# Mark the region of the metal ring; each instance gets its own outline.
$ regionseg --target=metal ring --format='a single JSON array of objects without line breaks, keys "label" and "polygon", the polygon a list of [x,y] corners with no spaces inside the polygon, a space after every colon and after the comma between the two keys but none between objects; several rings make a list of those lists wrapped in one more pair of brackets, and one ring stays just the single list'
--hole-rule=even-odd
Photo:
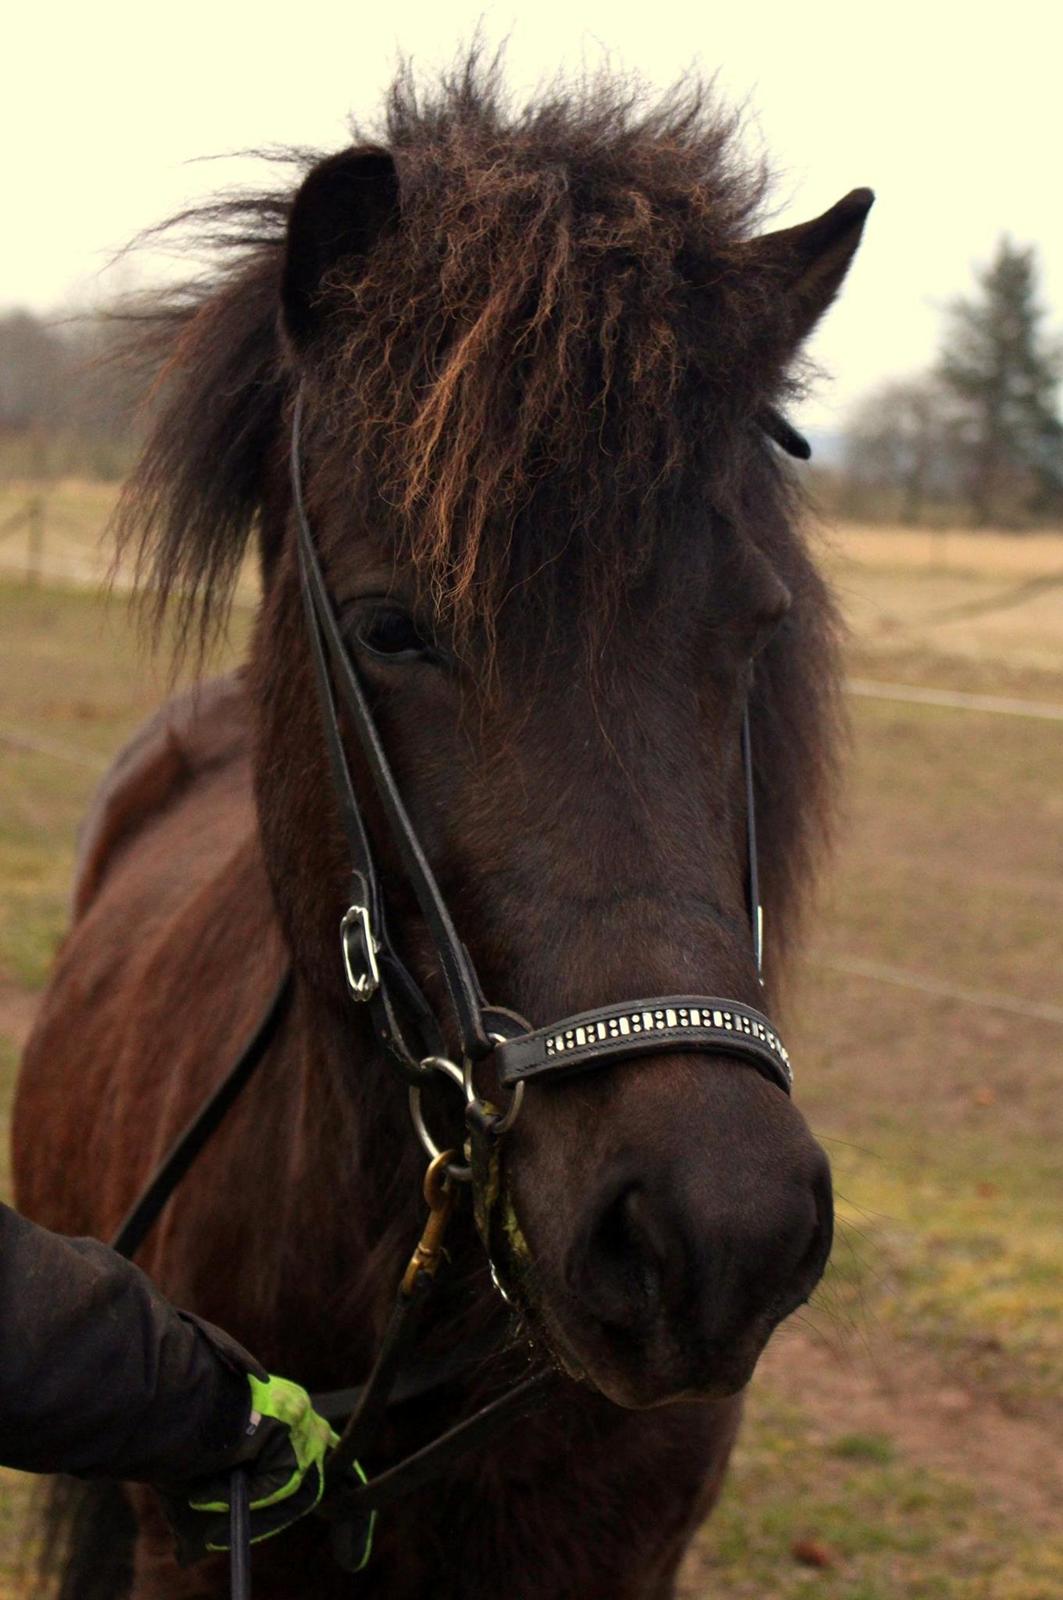
[{"label": "metal ring", "polygon": [[[501,1117],[493,1120],[491,1126],[494,1134],[500,1135],[510,1131],[521,1109],[526,1085],[521,1079],[512,1090],[509,1105]],[[466,1056],[463,1071],[463,1083],[468,1103],[473,1104],[479,1099],[473,1078],[473,1061]],[[500,1045],[507,1042],[505,1036],[493,1032],[487,1036],[496,1044]]]},{"label": "metal ring", "polygon": [[[412,1085],[408,1090],[409,1108],[412,1122],[423,1147],[432,1160],[437,1160],[441,1153],[440,1147],[436,1145],[426,1125],[421,1101],[422,1089],[420,1085]],[[441,1056],[428,1056],[420,1062],[422,1068],[439,1070],[462,1088],[465,1081],[462,1069],[449,1059]],[[452,1180],[461,1183],[471,1182],[471,1168],[466,1165],[450,1164],[447,1170]]]}]

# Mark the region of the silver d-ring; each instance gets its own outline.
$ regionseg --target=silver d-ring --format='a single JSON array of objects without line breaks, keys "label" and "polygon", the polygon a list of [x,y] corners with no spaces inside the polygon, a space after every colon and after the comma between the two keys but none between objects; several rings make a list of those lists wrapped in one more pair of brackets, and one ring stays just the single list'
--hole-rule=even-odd
[{"label": "silver d-ring", "polygon": [[[433,1161],[442,1153],[430,1134],[425,1121],[421,1098],[423,1088],[419,1085],[412,1085],[409,1089],[409,1108],[412,1122],[423,1147]],[[432,1068],[442,1072],[460,1086],[464,1086],[464,1075],[461,1068],[447,1058],[439,1056],[428,1056],[419,1064],[423,1067]],[[449,1175],[454,1181],[462,1183],[471,1182],[471,1168],[467,1165],[458,1165],[451,1163],[447,1169]]]},{"label": "silver d-ring", "polygon": [[[526,1084],[521,1079],[512,1090],[509,1103],[503,1115],[491,1120],[491,1131],[497,1135],[505,1134],[513,1127],[521,1108]],[[463,1082],[468,1104],[477,1102],[478,1096],[473,1077],[473,1061],[467,1056],[464,1061]],[[487,1036],[496,1044],[500,1045],[507,1042],[505,1036],[493,1032]]]}]

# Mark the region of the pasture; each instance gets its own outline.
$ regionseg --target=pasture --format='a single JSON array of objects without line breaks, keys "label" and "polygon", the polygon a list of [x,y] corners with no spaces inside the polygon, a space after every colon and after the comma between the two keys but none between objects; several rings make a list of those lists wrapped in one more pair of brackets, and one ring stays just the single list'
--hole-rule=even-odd
[{"label": "pasture", "polygon": [[[790,1007],[799,1101],[832,1156],[840,1227],[831,1271],[813,1303],[778,1333],[756,1378],[726,1498],[686,1563],[681,1593],[689,1600],[814,1596],[829,1600],[1047,1600],[1063,1591],[1059,1465],[1063,1399],[1063,1277],[1060,1272],[1059,1151],[1063,1142],[1063,1001],[1058,982],[1063,883],[1063,722],[858,697],[850,701],[854,735],[844,819]],[[38,584],[23,582],[19,534],[0,544],[0,1083],[5,1121],[18,1051],[64,924],[77,821],[106,758],[166,691],[166,663],[153,667],[140,649],[121,594],[104,601],[92,582],[108,563],[92,551],[111,491],[61,485]],[[1063,706],[1063,535],[1015,537],[839,528],[823,534],[823,550],[852,629],[848,664],[853,679],[948,688]],[[0,1600],[28,1592],[18,1574],[25,1481],[6,1473],[0,1486]],[[251,613],[238,608],[225,652],[238,655]],[[22,503],[14,487],[0,495],[0,524]],[[9,1187],[5,1136],[0,1181]]]}]

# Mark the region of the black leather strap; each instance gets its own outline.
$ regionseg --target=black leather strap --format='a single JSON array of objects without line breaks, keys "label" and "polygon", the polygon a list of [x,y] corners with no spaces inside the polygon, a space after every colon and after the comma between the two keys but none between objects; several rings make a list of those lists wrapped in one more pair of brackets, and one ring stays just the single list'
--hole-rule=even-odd
[{"label": "black leather strap", "polygon": [[220,1083],[176,1140],[131,1207],[111,1241],[111,1247],[120,1255],[132,1258],[183,1177],[224,1119],[261,1063],[282,1019],[292,992],[292,975],[290,967],[284,974],[250,1038]]},{"label": "black leather strap", "polygon": [[[492,1322],[433,1359],[402,1364],[393,1384],[388,1405],[396,1407],[438,1392],[496,1358],[505,1345],[504,1331]],[[315,1410],[336,1427],[345,1423],[359,1407],[368,1386],[364,1384],[337,1390],[313,1392],[311,1396]]]},{"label": "black leather strap", "polygon": [[507,1086],[536,1077],[570,1072],[651,1053],[686,1049],[733,1055],[754,1066],[789,1095],[793,1080],[787,1052],[768,1019],[755,1009],[725,999],[697,996],[658,997],[589,1011],[498,1045],[495,1056],[500,1081]]},{"label": "black leather strap", "polygon": [[[300,391],[294,407],[291,448],[291,470],[302,579],[320,633],[319,644],[327,652],[334,680],[361,747],[403,861],[404,868],[436,947],[465,1054],[475,1060],[487,1055],[492,1047],[483,1026],[479,990],[475,975],[403,802],[359,680],[345,646],[310,531],[303,498],[300,437],[303,397]],[[340,744],[340,758],[331,757],[335,779],[342,792],[341,805],[345,815],[358,809],[334,714],[324,719],[327,742]],[[377,904],[381,899],[363,828],[360,838],[351,841],[356,861],[361,855],[372,878]],[[384,930],[377,920],[376,937],[384,945]],[[322,685],[319,672],[319,688],[331,695],[331,684]]]},{"label": "black leather strap", "polygon": [[763,984],[763,912],[760,898],[752,741],[748,699],[743,716],[741,736],[746,798],[747,858],[747,878],[748,900],[754,955],[758,980]]},{"label": "black leather strap", "polygon": [[354,1409],[348,1418],[339,1441],[329,1458],[326,1470],[326,1486],[332,1486],[345,1482],[352,1466],[372,1447],[373,1439],[385,1416],[400,1369],[411,1351],[423,1309],[432,1291],[433,1276],[423,1271],[417,1274],[409,1292],[403,1285],[400,1289],[371,1373]]},{"label": "black leather strap", "polygon": [[451,1468],[453,1463],[471,1451],[479,1448],[503,1428],[541,1408],[554,1396],[560,1384],[559,1375],[551,1369],[535,1371],[499,1397],[396,1465],[372,1478],[362,1486],[335,1492],[318,1507],[319,1515],[340,1519],[351,1510],[380,1509],[420,1489]]}]

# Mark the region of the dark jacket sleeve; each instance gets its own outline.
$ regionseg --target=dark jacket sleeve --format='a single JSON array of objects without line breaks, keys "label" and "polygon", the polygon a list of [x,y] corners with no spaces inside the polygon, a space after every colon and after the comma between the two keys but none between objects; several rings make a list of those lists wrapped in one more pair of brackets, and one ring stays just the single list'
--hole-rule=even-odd
[{"label": "dark jacket sleeve", "polygon": [[47,1231],[0,1204],[0,1463],[22,1470],[108,1476],[174,1484],[223,1468],[242,1440],[250,1415],[249,1370],[264,1376],[258,1364],[222,1332],[171,1307],[142,1271],[96,1240],[67,1238]]}]

